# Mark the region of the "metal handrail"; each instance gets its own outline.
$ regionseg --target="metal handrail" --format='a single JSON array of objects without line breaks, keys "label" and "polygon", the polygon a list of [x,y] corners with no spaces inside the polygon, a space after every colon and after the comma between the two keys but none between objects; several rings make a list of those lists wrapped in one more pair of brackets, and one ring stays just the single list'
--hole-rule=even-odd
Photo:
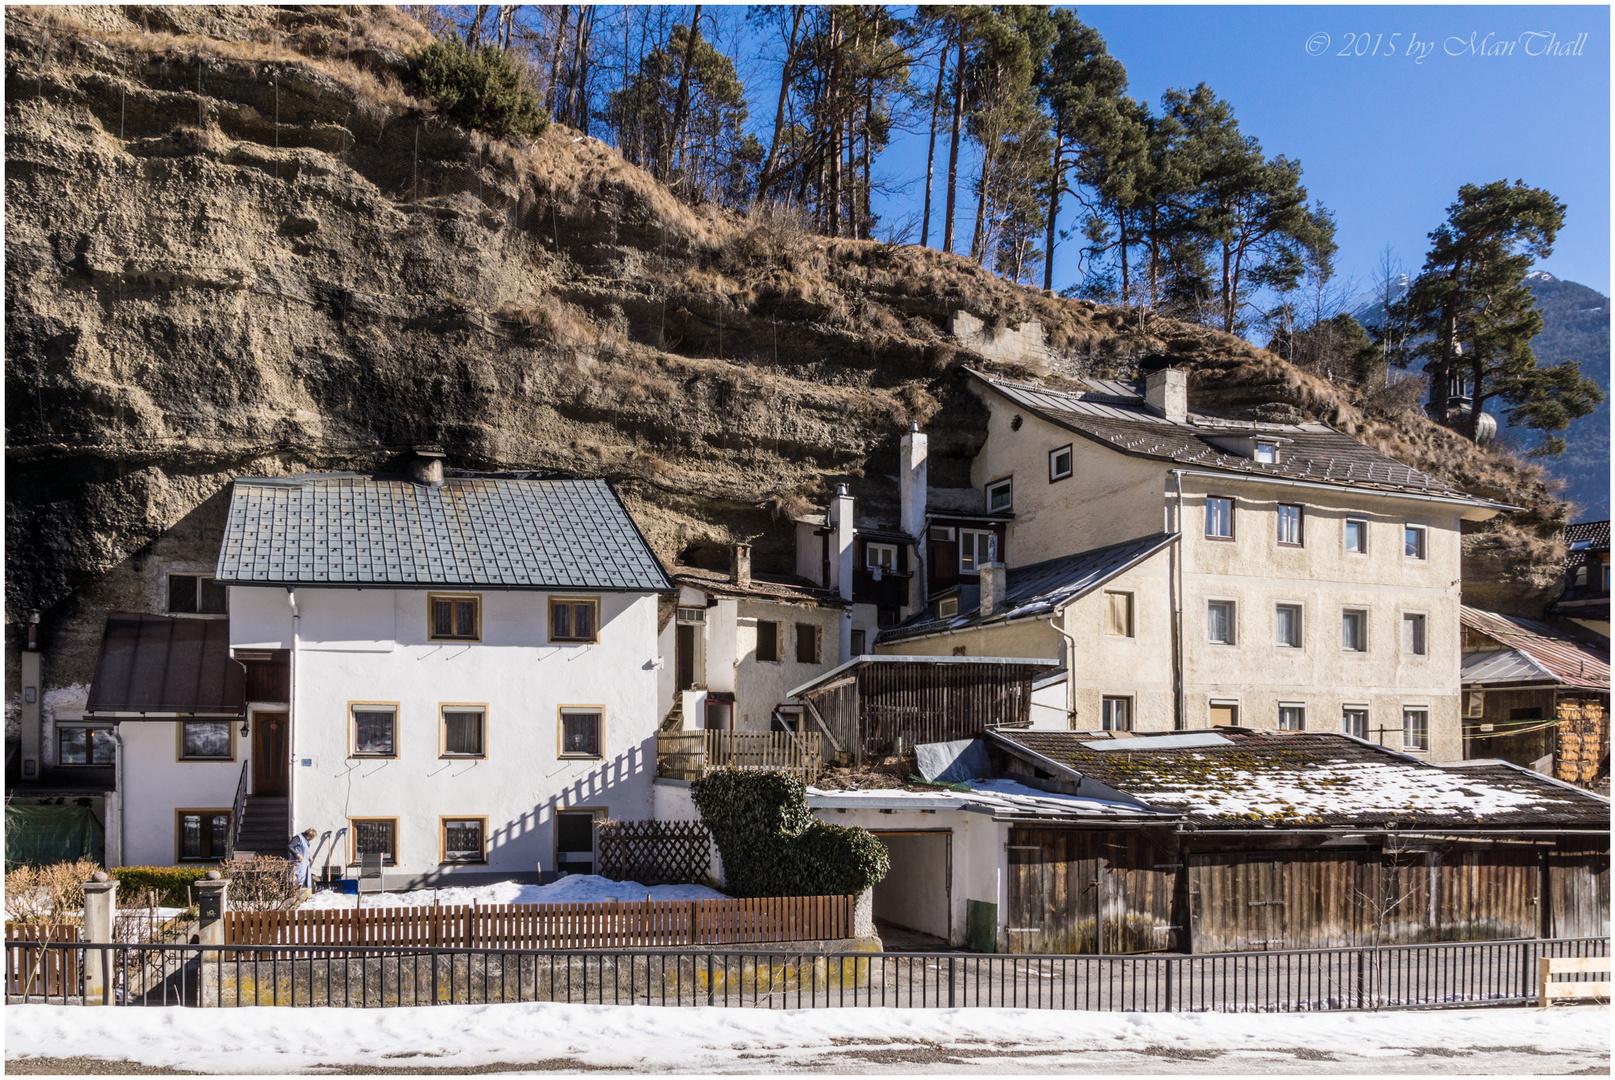
[{"label": "metal handrail", "polygon": [[232,820],[226,847],[226,860],[233,859],[241,831],[247,794],[249,761],[243,761],[243,764],[232,808]]}]

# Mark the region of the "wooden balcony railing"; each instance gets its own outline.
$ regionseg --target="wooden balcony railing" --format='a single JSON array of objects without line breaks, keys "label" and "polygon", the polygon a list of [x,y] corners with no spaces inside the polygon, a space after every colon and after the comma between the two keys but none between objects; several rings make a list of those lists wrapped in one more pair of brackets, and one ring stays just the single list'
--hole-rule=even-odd
[{"label": "wooden balcony railing", "polygon": [[821,734],[816,733],[697,730],[658,733],[657,774],[662,777],[687,780],[698,779],[714,769],[729,768],[784,771],[799,774],[809,783],[816,778],[821,764]]}]

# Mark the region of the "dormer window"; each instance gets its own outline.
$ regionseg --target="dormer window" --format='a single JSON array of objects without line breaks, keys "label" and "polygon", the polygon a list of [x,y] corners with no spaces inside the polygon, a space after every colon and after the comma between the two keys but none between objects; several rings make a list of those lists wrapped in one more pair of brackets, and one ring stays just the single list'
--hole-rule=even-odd
[{"label": "dormer window", "polygon": [[1256,441],[1253,459],[1260,463],[1277,464],[1279,459],[1279,453],[1277,443],[1265,441]]}]

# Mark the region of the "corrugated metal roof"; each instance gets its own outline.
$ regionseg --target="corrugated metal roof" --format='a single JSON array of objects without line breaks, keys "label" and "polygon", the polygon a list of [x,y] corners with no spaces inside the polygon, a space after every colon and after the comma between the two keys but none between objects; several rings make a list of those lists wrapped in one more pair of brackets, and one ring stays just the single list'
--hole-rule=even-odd
[{"label": "corrugated metal roof", "polygon": [[[1015,404],[1055,424],[1124,452],[1235,474],[1296,480],[1397,493],[1410,493],[1461,500],[1480,506],[1504,508],[1507,504],[1471,496],[1423,472],[1400,463],[1323,424],[1284,424],[1229,420],[1191,412],[1187,422],[1174,422],[1144,406],[1139,398],[1125,399],[1109,394],[1073,394],[1002,379],[972,370],[971,374]],[[1264,434],[1286,438],[1277,463],[1264,463],[1226,452],[1213,441]]]},{"label": "corrugated metal roof", "polygon": [[1000,610],[986,620],[979,617],[979,602],[961,603],[958,615],[943,619],[937,615],[938,600],[933,598],[926,607],[899,626],[879,634],[878,642],[887,642],[962,628],[986,621],[1006,621],[1052,613],[1156,553],[1177,539],[1176,534],[1162,533],[1007,570],[1004,601]]},{"label": "corrugated metal roof", "polygon": [[1229,745],[1177,749],[1144,735],[1122,740],[1116,750],[1096,751],[1083,745],[1093,733],[1004,729],[990,731],[991,739],[1012,753],[1016,747],[1156,808],[1180,810],[1192,822],[1211,827],[1352,827],[1441,828],[1463,826],[1608,827],[1609,807],[1605,800],[1529,772],[1504,766],[1440,766],[1342,735],[1219,728]]},{"label": "corrugated metal roof", "polygon": [[[1609,655],[1606,651],[1573,639],[1544,623],[1485,611],[1464,605],[1460,614],[1462,625],[1498,642],[1504,649],[1511,650],[1552,678],[1568,686],[1607,691],[1610,687]],[[1463,679],[1466,683],[1492,681],[1469,675],[1470,653],[1466,653]],[[1509,665],[1500,661],[1497,671],[1509,670]],[[1532,681],[1541,681],[1543,676],[1539,675]]]},{"label": "corrugated metal roof", "polygon": [[229,657],[229,621],[220,619],[188,619],[136,613],[118,613],[108,616],[87,703],[86,715],[244,715],[245,677],[243,666]]},{"label": "corrugated metal roof", "polygon": [[672,586],[614,492],[604,480],[453,476],[437,486],[363,475],[324,475],[281,479],[236,479],[216,576],[226,584],[424,586],[585,589],[623,591],[666,591]]},{"label": "corrugated metal roof", "polygon": [[1549,670],[1533,661],[1530,657],[1516,650],[1504,649],[1485,651],[1467,651],[1463,653],[1460,676],[1464,685],[1511,683],[1538,683],[1557,680]]}]

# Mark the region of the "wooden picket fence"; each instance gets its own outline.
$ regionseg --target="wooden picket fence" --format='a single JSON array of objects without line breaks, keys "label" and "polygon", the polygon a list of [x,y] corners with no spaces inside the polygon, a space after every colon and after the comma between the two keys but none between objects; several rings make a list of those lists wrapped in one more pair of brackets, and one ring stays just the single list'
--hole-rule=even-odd
[{"label": "wooden picket fence", "polygon": [[788,942],[851,938],[854,934],[854,896],[811,896],[794,897],[539,904],[447,905],[277,911],[231,911],[225,916],[227,944],[307,944],[532,949],[644,948]]},{"label": "wooden picket fence", "polygon": [[[78,993],[78,955],[72,951],[29,948],[25,946],[8,946],[7,971],[10,975],[4,992],[9,996],[42,993],[47,996]],[[9,922],[5,924],[6,942],[79,942],[81,928],[75,924],[27,924]]]}]

